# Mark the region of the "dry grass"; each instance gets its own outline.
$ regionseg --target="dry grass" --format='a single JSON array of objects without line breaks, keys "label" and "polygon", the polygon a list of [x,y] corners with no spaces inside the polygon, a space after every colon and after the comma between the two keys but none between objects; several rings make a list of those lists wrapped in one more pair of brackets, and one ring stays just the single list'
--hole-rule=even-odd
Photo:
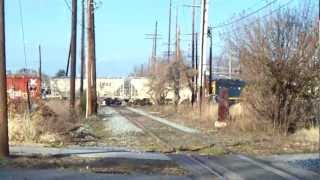
[{"label": "dry grass", "polygon": [[[50,101],[46,103],[40,102],[35,102],[38,107],[36,108],[30,113],[26,111],[22,112],[17,111],[13,110],[17,107],[10,108],[9,119],[9,138],[11,143],[41,143],[45,144],[60,143],[66,140],[66,138],[64,135],[68,130],[77,125],[80,120],[76,117],[77,113],[70,115],[67,103],[59,101]],[[21,106],[25,104],[22,103]]]},{"label": "dry grass", "polygon": [[179,105],[177,110],[176,111],[173,105],[157,106],[146,106],[143,108],[150,112],[157,113],[154,115],[163,117],[180,124],[199,129],[205,132],[205,131],[209,131],[213,129],[214,127],[214,123],[217,118],[218,106],[216,105],[204,105],[203,108],[201,115],[200,114],[199,107],[196,106],[192,107],[191,105],[187,104],[183,104]]},{"label": "dry grass", "polygon": [[31,142],[35,139],[36,139],[37,134],[35,128],[36,125],[38,121],[38,119],[36,120],[31,120],[30,116],[26,112],[22,114],[14,114],[16,115],[10,114],[9,119],[9,125],[8,123],[9,129],[9,138],[11,142]]},{"label": "dry grass", "polygon": [[[210,131],[215,130],[214,123],[218,118],[218,104],[204,104],[202,107],[202,112],[200,115],[199,107],[197,106],[192,107],[191,105],[187,104],[183,104],[178,107],[178,111],[176,111],[173,105],[159,106],[146,107],[148,111],[159,112],[162,117],[167,118],[171,120],[176,122],[194,127],[206,131]],[[232,128],[226,128],[235,131],[256,131],[262,129],[257,125],[258,121],[256,117],[248,107],[242,103],[238,103],[230,107],[230,117],[229,126]]]},{"label": "dry grass", "polygon": [[232,129],[243,131],[253,131],[257,130],[257,120],[256,118],[250,109],[243,103],[239,103],[230,107],[230,117],[232,121],[231,122]]},{"label": "dry grass", "polygon": [[320,139],[319,134],[319,128],[312,127],[314,128],[307,129],[303,129],[299,130],[294,134],[293,135],[294,139],[298,140],[299,141],[305,142],[318,143]]},{"label": "dry grass", "polygon": [[203,107],[203,108],[201,116],[200,120],[201,119],[203,121],[208,121],[214,123],[218,118],[218,104],[205,104]]},{"label": "dry grass", "polygon": [[[217,145],[221,145],[234,152],[242,153],[246,154],[263,155],[290,153],[296,153],[315,152],[318,148],[319,135],[317,129],[304,130],[298,131],[296,135],[292,136],[286,136],[274,130],[272,125],[270,122],[255,115],[245,104],[241,103],[242,104],[236,104],[230,107],[230,122],[228,127],[220,129],[216,129],[214,126],[214,122],[217,118],[218,113],[217,112],[218,106],[216,105],[208,106],[203,109],[203,115],[201,119],[198,107],[193,108],[189,105],[180,105],[177,113],[172,106],[162,106],[144,107],[147,111],[156,112],[154,116],[161,116],[177,123],[201,130],[201,132],[206,134],[215,139]],[[207,149],[198,153],[211,154],[219,154],[219,148],[217,153],[215,149]]]}]

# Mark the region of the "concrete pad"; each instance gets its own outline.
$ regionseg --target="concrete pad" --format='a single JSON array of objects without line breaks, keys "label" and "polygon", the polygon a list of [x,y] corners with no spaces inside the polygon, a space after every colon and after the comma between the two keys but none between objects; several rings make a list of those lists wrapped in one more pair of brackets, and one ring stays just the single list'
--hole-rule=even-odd
[{"label": "concrete pad", "polygon": [[241,155],[238,155],[236,156],[242,160],[246,161],[259,167],[265,170],[273,173],[274,174],[275,174],[284,179],[299,180],[299,178],[291,175],[291,174],[285,172],[273,167],[268,165],[255,160],[245,156]]},{"label": "concrete pad", "polygon": [[61,155],[83,154],[99,153],[112,152],[120,152],[129,151],[122,148],[118,148],[100,147],[85,147],[75,146],[60,148],[55,148],[36,146],[26,146],[21,145],[17,146],[10,146],[10,154],[13,155],[31,156],[38,155],[46,156]]},{"label": "concrete pad", "polygon": [[318,159],[320,156],[320,154],[318,153],[312,153],[310,154],[291,154],[277,155],[265,156],[261,157],[261,159],[265,159],[266,160],[275,162],[276,161],[293,161],[297,160],[314,159]]},{"label": "concrete pad", "polygon": [[301,178],[302,179],[310,180],[315,179],[320,179],[320,172],[318,173],[305,169],[293,166],[287,162],[289,161],[304,160],[311,159],[315,159],[319,158],[319,154],[314,153],[312,154],[297,154],[277,155],[273,155],[269,156],[259,157],[260,160],[269,165],[277,168],[283,171],[285,171],[291,174],[293,174]]},{"label": "concrete pad", "polygon": [[86,154],[78,154],[75,156],[80,157],[84,157],[103,158],[110,158],[133,159],[152,160],[170,161],[171,159],[167,156],[162,154],[156,153],[146,153],[128,152],[109,152],[107,153]]},{"label": "concrete pad", "polygon": [[101,147],[80,147],[56,148],[37,147],[29,146],[14,146],[10,148],[10,155],[29,156],[60,156],[58,155],[65,156],[71,156],[91,158],[112,158],[131,159],[154,160],[160,160],[167,161],[171,160],[169,157],[163,154],[157,153],[134,152],[133,151],[129,152],[122,149],[111,148]]},{"label": "concrete pad", "polygon": [[133,108],[127,107],[127,109],[138,114],[142,115],[151,119],[159,122],[174,128],[187,133],[199,133],[199,131],[195,129],[190,128],[176,123],[171,122],[163,118],[162,118],[155,116],[152,115],[142,110]]}]

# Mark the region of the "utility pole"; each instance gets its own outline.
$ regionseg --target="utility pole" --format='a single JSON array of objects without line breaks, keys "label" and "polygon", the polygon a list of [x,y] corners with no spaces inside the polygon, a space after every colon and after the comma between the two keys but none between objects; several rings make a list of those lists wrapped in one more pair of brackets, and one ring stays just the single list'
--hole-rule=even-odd
[{"label": "utility pole", "polygon": [[5,4],[4,0],[0,0],[0,157],[5,157],[9,156],[9,151],[8,124],[8,120],[7,101],[7,97],[6,76],[6,64],[5,43]]},{"label": "utility pole", "polygon": [[70,42],[68,53],[67,64],[67,65],[65,73],[65,76],[68,77],[69,71],[70,62],[71,54],[71,39]]},{"label": "utility pole", "polygon": [[160,39],[159,36],[160,36],[158,32],[158,21],[156,21],[155,26],[155,30],[153,34],[145,34],[147,37],[144,39],[151,39],[153,43],[152,53],[151,62],[148,63],[150,64],[153,69],[157,58],[157,47],[158,39]]},{"label": "utility pole", "polygon": [[158,30],[158,21],[156,21],[155,27],[155,31],[154,46],[154,56],[156,59],[157,55],[157,44]]},{"label": "utility pole", "polygon": [[92,101],[93,107],[93,114],[97,114],[98,107],[97,104],[97,99],[96,82],[96,51],[95,44],[96,46],[95,35],[95,7],[94,0],[91,2],[93,3],[92,8],[92,17],[91,15],[92,21],[93,41],[93,45],[92,43],[93,49],[93,55],[92,72],[92,77],[93,95],[93,103]]},{"label": "utility pole", "polygon": [[[192,69],[197,69],[197,62],[195,62],[195,8],[200,8],[200,6],[195,4],[195,0],[192,0],[192,5],[184,5],[184,6],[193,8],[192,9],[192,39],[191,46],[192,44],[191,51],[192,51],[191,53]],[[191,100],[192,106],[193,106],[196,100],[197,90],[196,92],[197,87],[197,83],[196,81],[197,77],[195,76],[193,76],[192,79],[192,95]]]},{"label": "utility pole", "polygon": [[143,76],[144,74],[144,66],[145,65],[141,64],[140,72],[140,76]]},{"label": "utility pole", "polygon": [[180,31],[178,21],[179,10],[177,7],[176,14],[176,60],[178,61],[180,58]]},{"label": "utility pole", "polygon": [[208,35],[210,39],[210,48],[209,63],[209,93],[211,96],[212,92],[212,73],[213,61],[212,52],[213,48],[212,50],[213,42],[213,31],[212,27],[209,27],[208,30]]},{"label": "utility pole", "polygon": [[[192,69],[195,69],[195,8],[196,8],[195,4],[195,0],[192,0]],[[192,97],[191,102],[193,107],[195,100],[196,102],[196,88],[194,88],[198,85],[194,83],[196,82],[195,81],[196,77],[194,75],[192,78],[192,87],[193,85],[192,92]]]},{"label": "utility pole", "polygon": [[229,66],[228,71],[229,79],[232,79],[232,62],[230,57],[229,60]]},{"label": "utility pole", "polygon": [[[198,33],[195,33],[195,68],[198,72],[199,67],[198,69]],[[197,96],[198,90],[198,80],[199,82],[197,75],[195,78],[195,92],[194,97],[195,95],[195,101]]]},{"label": "utility pole", "polygon": [[204,81],[205,71],[204,64],[206,61],[206,55],[207,41],[206,36],[207,38],[208,20],[208,1],[210,0],[202,0],[201,3],[201,18],[200,37],[200,58],[198,74],[198,78],[200,81],[198,85],[199,87],[199,91],[198,95],[199,97],[199,101],[200,113],[202,110],[202,106],[204,91],[204,86],[205,82]]},{"label": "utility pole", "polygon": [[93,111],[93,99],[92,95],[93,91],[92,80],[92,66],[94,59],[94,49],[93,45],[94,41],[93,20],[92,16],[93,14],[93,0],[87,0],[87,39],[88,43],[87,54],[87,62],[86,66],[87,66],[86,72],[87,78],[87,88],[86,107],[86,118],[88,118],[92,115]]},{"label": "utility pole", "polygon": [[71,62],[70,69],[71,74],[70,83],[70,105],[71,109],[74,109],[75,105],[75,88],[76,70],[76,55],[77,31],[77,0],[72,0],[72,25],[71,32],[72,30],[71,46],[71,59],[70,64]]},{"label": "utility pole", "polygon": [[38,48],[39,50],[39,73],[40,87],[40,93],[42,96],[42,59],[41,50],[41,46],[40,44]]},{"label": "utility pole", "polygon": [[81,104],[85,103],[83,101],[84,84],[83,86],[84,79],[85,59],[85,0],[82,0],[82,15],[81,32],[81,61],[80,78],[80,98]]},{"label": "utility pole", "polygon": [[176,16],[176,43],[175,54],[176,56],[174,61],[175,63],[173,68],[174,78],[174,95],[175,99],[174,100],[175,108],[177,108],[177,106],[180,100],[180,73],[179,66],[181,58],[180,49],[180,30],[178,22],[178,19],[179,11],[177,7]]},{"label": "utility pole", "polygon": [[170,61],[171,47],[171,24],[172,8],[172,0],[170,0],[169,9],[169,25],[168,40],[168,50],[167,59],[168,57],[167,61],[169,62]]},{"label": "utility pole", "polygon": [[[318,29],[319,27],[318,32],[318,49],[319,51],[320,44],[320,0],[318,2],[318,13],[319,11],[318,18]],[[320,112],[319,114],[320,108],[320,99],[318,99],[318,118],[319,134],[320,134]],[[320,157],[320,142],[319,144],[318,150],[319,152],[319,159]],[[319,52],[318,53],[318,60],[319,58]],[[320,141],[320,136],[319,137],[319,143]]]}]

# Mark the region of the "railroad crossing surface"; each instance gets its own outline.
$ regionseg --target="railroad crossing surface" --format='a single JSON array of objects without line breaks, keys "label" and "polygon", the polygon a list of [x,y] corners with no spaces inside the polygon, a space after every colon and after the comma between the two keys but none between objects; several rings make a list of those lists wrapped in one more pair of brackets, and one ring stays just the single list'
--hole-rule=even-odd
[{"label": "railroad crossing surface", "polygon": [[[87,147],[73,146],[62,148],[52,148],[37,146],[11,146],[11,154],[21,156],[51,156],[55,157],[64,156],[69,156],[83,158],[90,158],[123,159],[134,164],[140,160],[154,162],[172,162],[188,172],[188,174],[179,176],[135,174],[121,174],[77,172],[71,170],[49,169],[45,170],[27,169],[0,169],[0,180],[39,179],[113,179],[117,180],[128,179],[166,179],[170,180],[211,179],[253,180],[257,179],[262,180],[296,180],[301,179],[312,180],[316,180],[320,179],[320,174],[316,172],[291,166],[284,161],[280,162],[271,158],[251,157],[239,154],[232,154],[221,156],[205,156],[192,153],[176,153],[180,147],[191,149],[196,147],[188,146],[191,143],[199,145],[214,143],[210,138],[203,136],[197,130],[179,125],[158,117],[152,116],[139,110],[130,108],[115,108],[105,107],[102,112],[106,117],[110,117],[114,116],[120,125],[138,132],[142,131],[162,147],[165,153],[156,153],[146,152],[123,148],[105,147]],[[314,157],[318,155],[310,155]],[[123,127],[116,127],[120,129]]]},{"label": "railroad crossing surface", "polygon": [[130,151],[123,149],[99,147],[90,147],[86,148],[80,147],[70,147],[61,149],[57,148],[45,148],[37,146],[13,146],[11,149],[11,155],[19,155],[28,156],[45,155],[49,156],[70,155],[84,158],[87,157],[129,159],[133,161],[141,159],[145,160],[160,161],[171,161],[175,162],[181,167],[190,172],[190,175],[184,176],[145,175],[128,175],[104,174],[82,173],[64,170],[39,170],[31,169],[27,170],[11,169],[0,169],[0,180],[33,179],[69,179],[73,178],[78,179],[114,179],[118,180],[127,179],[166,179],[171,180],[208,179],[217,179],[252,180],[256,179],[263,180],[297,180],[299,179],[314,180],[320,179],[320,175],[314,172],[292,167],[284,163],[276,163],[263,159],[259,159],[237,154],[222,156],[207,156],[180,154],[168,154],[137,152]]}]

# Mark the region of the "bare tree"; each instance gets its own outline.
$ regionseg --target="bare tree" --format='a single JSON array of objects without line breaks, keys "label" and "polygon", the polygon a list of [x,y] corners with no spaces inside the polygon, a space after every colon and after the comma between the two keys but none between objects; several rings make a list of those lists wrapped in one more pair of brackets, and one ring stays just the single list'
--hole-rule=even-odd
[{"label": "bare tree", "polygon": [[168,69],[168,76],[167,76],[170,88],[174,91],[175,98],[174,99],[174,103],[176,107],[177,107],[180,102],[180,91],[184,88],[188,88],[192,92],[193,85],[192,81],[192,77],[193,77],[197,74],[196,70],[194,70],[187,64],[183,58],[181,59],[177,59],[170,62]]},{"label": "bare tree", "polygon": [[149,90],[149,92],[148,92],[150,96],[155,103],[159,105],[164,105],[166,100],[166,98],[170,90],[169,86],[168,73],[168,68],[169,66],[167,62],[158,60],[159,61],[154,61],[155,64],[153,66],[155,67],[153,71],[149,71],[148,75],[149,79],[150,79],[148,84]]},{"label": "bare tree", "polygon": [[308,105],[312,99],[319,97],[319,60],[317,54],[320,51],[317,48],[317,40],[318,34],[315,13],[312,4],[306,3],[302,10],[298,9],[289,9],[283,10],[265,19],[257,19],[248,25],[242,25],[237,31],[233,31],[233,35],[227,38],[227,47],[231,56],[240,58],[241,72],[241,77],[247,81],[247,86],[245,92],[245,100],[258,115],[273,122],[275,126],[281,129],[288,129],[289,125],[295,125],[298,120],[307,121]]}]

